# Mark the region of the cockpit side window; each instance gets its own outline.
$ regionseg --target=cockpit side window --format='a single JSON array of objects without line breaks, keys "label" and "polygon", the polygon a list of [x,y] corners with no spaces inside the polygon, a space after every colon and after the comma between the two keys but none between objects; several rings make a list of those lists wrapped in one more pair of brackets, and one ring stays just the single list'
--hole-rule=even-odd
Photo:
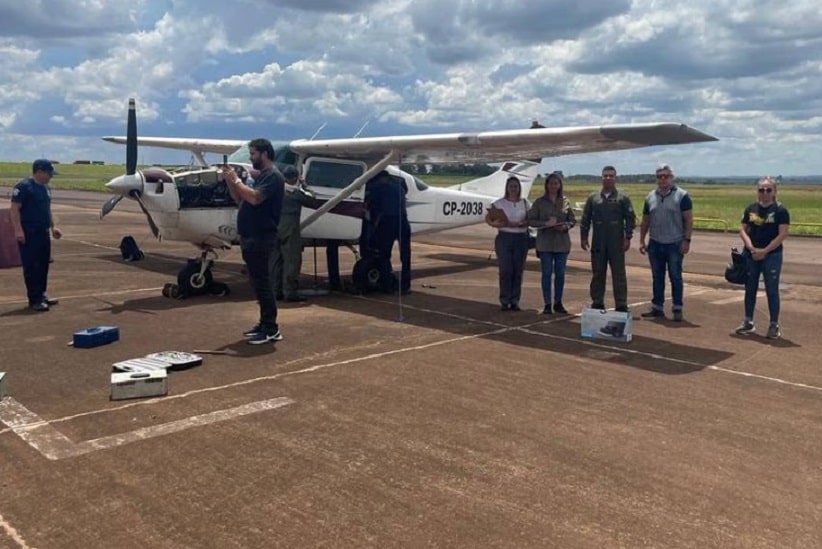
[{"label": "cockpit side window", "polygon": [[426,184],[421,180],[415,176],[413,177],[415,185],[418,191],[424,191],[428,189],[429,188],[427,184]]},{"label": "cockpit side window", "polygon": [[308,170],[305,176],[305,180],[308,185],[313,186],[325,187],[343,189],[353,182],[356,178],[363,174],[365,170],[364,166],[360,163],[354,163],[331,161],[327,161],[312,159],[308,165]]}]

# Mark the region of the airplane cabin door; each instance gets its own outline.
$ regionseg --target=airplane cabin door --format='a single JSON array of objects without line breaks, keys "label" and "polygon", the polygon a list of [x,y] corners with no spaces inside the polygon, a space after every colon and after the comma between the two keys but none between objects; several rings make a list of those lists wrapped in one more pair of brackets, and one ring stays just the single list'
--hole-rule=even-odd
[{"label": "airplane cabin door", "polygon": [[[331,158],[311,157],[303,165],[303,178],[308,189],[321,201],[325,202],[333,198],[365,172],[367,167],[364,162]],[[305,238],[355,240],[359,238],[364,208],[364,186],[363,186],[307,228],[301,236]],[[302,211],[302,220],[311,214],[314,210],[304,207]]]}]

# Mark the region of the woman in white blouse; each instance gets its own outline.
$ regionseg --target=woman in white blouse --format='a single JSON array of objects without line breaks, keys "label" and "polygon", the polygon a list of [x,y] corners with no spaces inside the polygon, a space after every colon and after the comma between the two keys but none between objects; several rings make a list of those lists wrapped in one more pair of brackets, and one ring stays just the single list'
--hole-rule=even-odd
[{"label": "woman in white blouse", "polygon": [[519,306],[524,267],[528,251],[528,228],[526,216],[531,204],[521,196],[522,190],[521,183],[517,177],[511,175],[506,182],[505,196],[493,202],[486,215],[485,220],[487,224],[499,230],[495,240],[495,250],[499,266],[499,300],[503,311],[521,311]]}]

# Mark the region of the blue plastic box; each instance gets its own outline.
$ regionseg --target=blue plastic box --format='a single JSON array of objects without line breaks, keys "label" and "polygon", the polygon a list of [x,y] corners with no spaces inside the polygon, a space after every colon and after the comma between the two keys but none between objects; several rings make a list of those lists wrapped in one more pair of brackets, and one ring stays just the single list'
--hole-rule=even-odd
[{"label": "blue plastic box", "polygon": [[73,346],[77,348],[92,348],[114,342],[119,340],[119,331],[118,327],[108,326],[99,326],[78,331],[73,334]]}]

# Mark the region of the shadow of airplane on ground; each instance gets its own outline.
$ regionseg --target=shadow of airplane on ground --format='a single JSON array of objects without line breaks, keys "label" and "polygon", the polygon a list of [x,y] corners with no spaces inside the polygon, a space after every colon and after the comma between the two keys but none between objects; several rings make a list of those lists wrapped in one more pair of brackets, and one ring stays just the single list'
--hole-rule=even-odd
[{"label": "shadow of airplane on ground", "polygon": [[[673,343],[667,339],[655,339],[635,334],[631,344],[581,338],[578,319],[571,316],[562,318],[537,316],[533,311],[501,312],[495,304],[415,291],[400,302],[390,295],[375,293],[357,296],[344,292],[334,292],[327,296],[312,298],[307,304],[396,322],[400,316],[406,324],[461,335],[473,335],[486,329],[491,332],[481,338],[555,353],[600,360],[669,375],[677,375],[695,372],[726,360],[732,353],[703,347]],[[129,300],[121,305],[110,304],[112,314],[128,311],[147,313],[174,308],[196,306],[205,300],[254,301],[254,296],[244,276],[238,272],[229,271],[232,294],[226,297],[201,296],[178,300],[155,296]],[[459,273],[496,266],[496,261],[474,254],[435,253],[419,254],[427,259],[443,261],[445,265],[415,269],[413,275],[415,280],[442,275]],[[172,274],[181,261],[161,255],[132,265],[157,272]],[[226,348],[233,353],[256,357],[259,351],[239,340]],[[122,261],[114,254],[103,257],[113,261]],[[283,303],[281,307],[306,305]],[[539,265],[529,265],[529,269],[538,270]]]},{"label": "shadow of airplane on ground", "polygon": [[719,363],[731,357],[733,353],[699,346],[676,344],[667,339],[658,339],[635,335],[631,343],[616,343],[601,339],[594,340],[581,338],[578,318],[573,316],[561,317],[544,317],[532,311],[501,312],[495,304],[416,292],[404,299],[402,306],[387,295],[374,294],[360,298],[329,299],[322,302],[321,306],[356,314],[360,314],[391,321],[401,320],[407,324],[462,335],[472,335],[486,327],[491,332],[481,338],[546,351],[605,361],[663,374],[676,375],[691,373]]}]

